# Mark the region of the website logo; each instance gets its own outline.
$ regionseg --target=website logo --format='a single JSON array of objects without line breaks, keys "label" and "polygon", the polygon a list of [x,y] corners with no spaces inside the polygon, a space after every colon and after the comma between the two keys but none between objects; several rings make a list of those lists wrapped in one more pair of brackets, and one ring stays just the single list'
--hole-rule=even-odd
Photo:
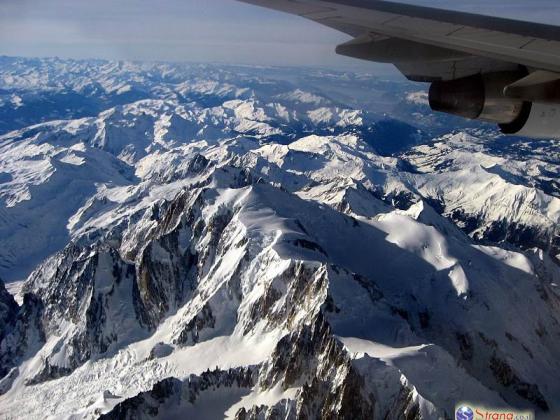
[{"label": "website logo", "polygon": [[474,416],[474,412],[473,411],[470,407],[466,406],[462,406],[457,409],[456,414],[456,420],[473,420]]},{"label": "website logo", "polygon": [[480,406],[467,402],[463,402],[457,405],[456,404],[455,420],[535,420],[535,416],[533,412],[529,411],[518,411],[513,409],[505,408],[501,409],[497,408],[491,408]]}]

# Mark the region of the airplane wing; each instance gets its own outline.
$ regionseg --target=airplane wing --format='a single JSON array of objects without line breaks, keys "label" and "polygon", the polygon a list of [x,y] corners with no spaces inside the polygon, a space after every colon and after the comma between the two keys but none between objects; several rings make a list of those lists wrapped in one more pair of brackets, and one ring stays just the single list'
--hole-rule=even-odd
[{"label": "airplane wing", "polygon": [[404,4],[375,0],[239,0],[244,2],[298,15],[343,32],[353,37],[350,41],[337,47],[337,53],[361,59],[395,64],[397,68],[411,80],[429,82],[440,80],[453,80],[488,71],[506,71],[518,69],[520,65],[529,69],[543,71],[541,78],[560,73],[560,27]]}]

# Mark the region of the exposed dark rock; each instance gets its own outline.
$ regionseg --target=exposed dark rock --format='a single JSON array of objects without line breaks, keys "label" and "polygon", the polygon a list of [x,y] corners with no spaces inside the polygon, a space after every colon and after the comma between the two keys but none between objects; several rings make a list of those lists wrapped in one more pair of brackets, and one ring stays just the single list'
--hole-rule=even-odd
[{"label": "exposed dark rock", "polygon": [[426,311],[419,312],[418,315],[420,326],[422,329],[426,329],[430,327],[430,312],[426,310]]},{"label": "exposed dark rock", "polygon": [[367,290],[369,296],[373,304],[378,301],[383,298],[383,294],[375,282],[362,276],[358,274],[353,274],[354,280],[358,282],[363,288]]},{"label": "exposed dark rock", "polygon": [[150,352],[149,358],[152,359],[161,358],[166,357],[172,354],[174,349],[173,347],[167,344],[160,342],[155,345]]},{"label": "exposed dark rock", "polygon": [[[297,398],[297,418],[313,419],[317,418],[332,419],[338,418],[343,419],[373,418],[376,401],[373,396],[364,391],[364,380],[353,366],[351,361],[339,342],[335,340],[324,317],[320,313],[311,326],[303,326],[297,331],[282,339],[278,344],[267,368],[265,376],[261,377],[261,386],[268,387],[279,381],[285,390],[298,384],[304,384]],[[332,381],[336,375],[337,381]]]},{"label": "exposed dark rock", "polygon": [[156,383],[150,391],[141,393],[118,404],[110,412],[98,417],[104,420],[116,419],[121,420],[148,418],[161,418],[162,413],[185,406],[194,405],[201,394],[220,388],[243,388],[249,390],[254,386],[257,369],[247,368],[231,369],[227,371],[218,370],[208,371],[199,376],[191,375],[185,382],[175,378],[168,378]]},{"label": "exposed dark rock", "polygon": [[36,375],[32,378],[26,380],[24,385],[30,386],[38,384],[65,376],[71,373],[74,370],[71,368],[61,367],[54,365],[50,364],[49,360],[45,360],[43,363],[43,367],[41,371]]},{"label": "exposed dark rock", "polygon": [[4,338],[0,343],[0,378],[5,377],[13,368],[17,366],[26,355],[35,353],[45,342],[45,333],[42,321],[44,314],[44,307],[43,302],[34,295],[28,293],[24,295],[23,304],[19,311],[11,329],[7,333]]},{"label": "exposed dark rock", "polygon": [[460,333],[456,333],[457,340],[459,344],[459,349],[461,354],[462,360],[469,361],[473,359],[474,352],[474,348],[472,340],[469,333],[464,334]]},{"label": "exposed dark rock", "polygon": [[6,289],[1,279],[0,280],[0,342],[9,332],[13,328],[16,318],[19,307],[14,298]]},{"label": "exposed dark rock", "polygon": [[497,381],[499,383],[505,387],[511,387],[517,395],[535,405],[544,411],[549,411],[549,406],[536,384],[530,384],[523,381],[519,378],[511,366],[504,360],[494,355],[489,362],[489,367]]},{"label": "exposed dark rock", "polygon": [[207,303],[202,309],[193,319],[184,326],[175,342],[175,344],[183,345],[184,346],[197,344],[199,340],[199,332],[206,328],[214,328],[215,326],[216,320],[209,305]]},{"label": "exposed dark rock", "polygon": [[327,257],[328,257],[328,255],[322,247],[318,244],[305,239],[296,239],[293,243],[295,246],[318,252],[323,255]]}]

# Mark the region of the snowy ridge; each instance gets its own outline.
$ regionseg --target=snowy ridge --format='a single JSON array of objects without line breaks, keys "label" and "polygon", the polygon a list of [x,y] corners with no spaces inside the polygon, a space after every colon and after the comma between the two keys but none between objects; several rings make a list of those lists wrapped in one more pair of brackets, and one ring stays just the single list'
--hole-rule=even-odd
[{"label": "snowy ridge", "polygon": [[[24,312],[43,320],[34,336],[44,337],[37,354],[20,365],[10,390],[0,399],[8,410],[33,410],[32,400],[57,393],[55,406],[44,401],[41,409],[68,416],[105,391],[119,397],[92,406],[92,412],[101,412],[170,376],[183,380],[218,366],[221,371],[246,366],[259,366],[259,379],[250,392],[264,392],[277,386],[295,390],[291,398],[299,404],[282,406],[294,414],[344,392],[335,384],[342,380],[343,387],[359,387],[364,399],[348,407],[348,418],[394,410],[419,410],[427,418],[442,410],[449,413],[458,397],[484,398],[487,403],[532,406],[541,410],[554,410],[558,341],[541,341],[539,337],[558,329],[558,300],[551,285],[536,278],[530,261],[519,254],[504,258],[502,254],[473,247],[469,239],[458,232],[448,236],[397,211],[387,213],[379,219],[361,222],[260,182],[253,184],[254,175],[228,166],[209,170],[205,187],[189,188],[168,203],[150,208],[150,217],[129,227],[121,236],[141,238],[143,246],[130,249],[130,241],[115,249],[120,233],[108,243],[82,249],[72,246],[36,271],[24,288],[35,297],[24,304]],[[426,351],[432,360],[425,369],[447,366],[445,374],[468,386],[450,392],[445,381],[426,382],[415,374]],[[387,381],[398,367],[393,394],[381,396],[379,377]],[[522,304],[535,316],[514,324],[508,321]],[[138,386],[123,380],[134,376],[139,363],[148,374]],[[256,342],[263,343],[262,352],[249,351],[258,358],[246,359],[242,348]],[[80,391],[62,395],[59,390],[80,382]],[[488,311],[502,314],[488,323]],[[391,360],[388,366],[379,371],[379,362]],[[520,262],[504,264],[501,260],[513,258]],[[497,309],[495,296],[500,294],[502,305]],[[410,347],[401,357],[397,348]],[[380,401],[394,401],[393,405],[380,405]],[[32,319],[23,318],[26,325],[33,325]],[[114,356],[97,359],[94,354]],[[33,309],[42,308],[39,316]]]},{"label": "snowy ridge", "polygon": [[[491,406],[529,408],[544,416],[559,414],[560,340],[559,198],[557,141],[516,143],[471,129],[423,143],[419,136],[402,152],[381,156],[375,146],[388,140],[370,114],[282,82],[264,94],[253,76],[236,81],[226,69],[203,77],[197,69],[186,83],[181,69],[157,64],[158,80],[148,79],[140,63],[41,61],[49,75],[20,74],[17,61],[2,71],[5,83],[25,90],[52,89],[57,83],[91,83],[69,73],[88,74],[106,91],[125,95],[131,90],[117,80],[129,77],[131,89],[148,88],[159,95],[112,106],[91,116],[41,123],[0,136],[0,274],[10,281],[25,278],[17,303],[0,283],[0,413],[10,418],[157,418],[168,417],[253,419],[268,418],[448,418],[458,401],[471,400]],[[341,84],[352,77],[334,75]]]}]

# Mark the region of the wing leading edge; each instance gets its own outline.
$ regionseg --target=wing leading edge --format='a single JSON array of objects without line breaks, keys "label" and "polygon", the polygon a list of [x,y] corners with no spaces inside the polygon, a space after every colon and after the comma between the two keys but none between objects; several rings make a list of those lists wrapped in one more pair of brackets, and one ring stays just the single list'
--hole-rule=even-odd
[{"label": "wing leading edge", "polygon": [[411,5],[375,0],[239,0],[244,2],[298,15],[348,34],[355,39],[336,48],[339,54],[373,61],[394,63],[408,78],[423,81],[456,79],[489,70],[500,71],[514,70],[519,66],[556,73],[560,73],[560,27]]}]

